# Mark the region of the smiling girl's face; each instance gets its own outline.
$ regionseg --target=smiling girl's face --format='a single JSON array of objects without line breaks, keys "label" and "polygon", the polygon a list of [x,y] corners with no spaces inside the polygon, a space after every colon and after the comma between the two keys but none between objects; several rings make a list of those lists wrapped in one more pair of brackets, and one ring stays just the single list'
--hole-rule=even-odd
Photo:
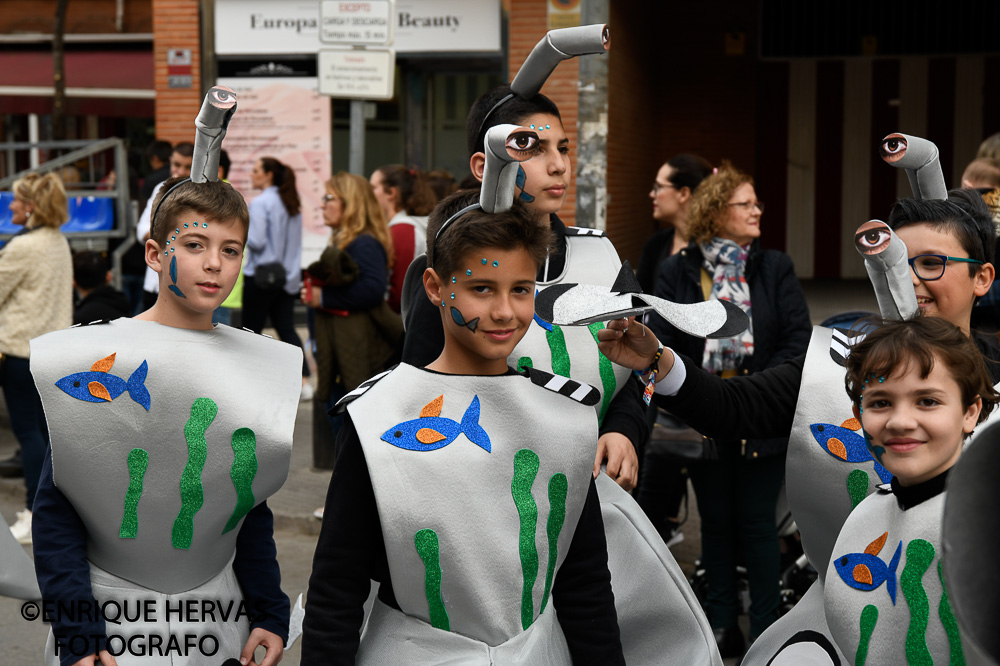
[{"label": "smiling girl's face", "polygon": [[921,377],[919,366],[911,360],[896,368],[892,374],[880,382],[878,378],[870,378],[862,394],[860,411],[855,405],[855,415],[859,417],[868,436],[868,445],[876,459],[897,478],[901,486],[911,486],[933,478],[953,466],[960,456],[965,435],[971,433],[976,425],[983,402],[979,398],[970,405],[963,405],[961,390],[950,369],[936,354],[933,366],[926,377]]}]

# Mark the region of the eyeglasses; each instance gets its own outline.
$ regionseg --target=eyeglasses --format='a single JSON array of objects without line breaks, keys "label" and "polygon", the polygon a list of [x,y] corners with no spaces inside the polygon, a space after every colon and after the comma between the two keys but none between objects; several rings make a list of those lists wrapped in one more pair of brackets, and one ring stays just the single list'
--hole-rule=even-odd
[{"label": "eyeglasses", "polygon": [[659,193],[660,190],[665,188],[674,189],[680,189],[670,183],[662,184],[654,181],[652,187],[652,191],[654,195]]},{"label": "eyeglasses", "polygon": [[754,202],[749,201],[745,201],[746,202],[727,203],[726,206],[735,206],[742,207],[745,211],[749,212],[751,208],[755,207],[762,213],[764,210],[764,203],[760,201]]},{"label": "eyeglasses", "polygon": [[975,264],[984,264],[984,261],[967,258],[953,257],[945,255],[931,254],[922,254],[908,259],[909,265],[918,278],[925,281],[931,281],[939,279],[944,275],[948,260],[952,261]]},{"label": "eyeglasses", "polygon": [[327,193],[323,195],[323,200],[324,204],[338,199],[339,197],[336,195]]}]

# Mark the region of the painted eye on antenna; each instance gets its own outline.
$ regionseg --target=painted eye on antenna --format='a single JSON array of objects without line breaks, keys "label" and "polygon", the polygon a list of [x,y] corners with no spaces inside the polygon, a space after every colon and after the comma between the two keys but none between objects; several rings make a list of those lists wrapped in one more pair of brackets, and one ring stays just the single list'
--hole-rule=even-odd
[{"label": "painted eye on antenna", "polygon": [[869,255],[877,254],[886,249],[892,238],[892,234],[887,225],[881,221],[873,220],[866,223],[859,228],[855,236],[855,241],[857,248],[861,253]]},{"label": "painted eye on antenna", "polygon": [[234,91],[228,88],[218,86],[211,88],[210,92],[211,100],[219,106],[226,108],[230,107],[236,103],[236,95]]},{"label": "painted eye on antenna", "polygon": [[883,139],[880,148],[881,157],[888,162],[895,162],[901,159],[906,154],[907,148],[907,140],[900,134],[891,134]]},{"label": "painted eye on antenna", "polygon": [[528,130],[517,130],[508,135],[505,146],[510,157],[517,161],[524,161],[534,156],[539,151],[539,137],[534,131]]}]

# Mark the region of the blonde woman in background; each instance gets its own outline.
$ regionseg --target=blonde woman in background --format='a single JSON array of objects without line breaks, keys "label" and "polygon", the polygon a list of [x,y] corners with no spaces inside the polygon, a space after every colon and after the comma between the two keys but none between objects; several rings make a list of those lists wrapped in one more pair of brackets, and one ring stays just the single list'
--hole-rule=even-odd
[{"label": "blonde woman in background", "polygon": [[[315,309],[316,356],[318,376],[316,396],[326,404],[327,410],[344,394],[383,369],[399,343],[402,333],[401,319],[387,306],[386,297],[389,271],[394,259],[393,247],[386,219],[368,181],[361,177],[340,171],[326,182],[323,212],[325,224],[333,230],[329,245],[318,260],[307,268],[309,283],[302,289],[302,302]],[[331,417],[331,424],[336,434],[343,417]]]},{"label": "blonde woman in background", "polygon": [[[72,259],[68,242],[58,228],[69,219],[67,197],[62,183],[56,174],[30,174],[16,181],[12,188],[14,197],[9,207],[12,215],[12,223],[23,228],[0,251],[0,380],[12,428],[20,447],[20,455],[26,487],[26,509],[17,513],[17,520],[10,528],[20,543],[31,543],[31,510],[48,440],[47,428],[41,403],[29,370],[29,340],[48,332],[72,325]],[[8,471],[17,466],[15,459],[9,462]]]}]

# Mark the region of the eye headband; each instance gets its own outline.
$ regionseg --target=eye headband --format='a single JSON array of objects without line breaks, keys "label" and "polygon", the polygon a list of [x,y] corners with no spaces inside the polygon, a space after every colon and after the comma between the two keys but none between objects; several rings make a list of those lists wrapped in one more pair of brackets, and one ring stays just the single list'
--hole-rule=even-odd
[{"label": "eye headband", "polygon": [[237,107],[237,95],[232,89],[222,86],[214,86],[207,92],[198,115],[195,120],[196,134],[192,159],[191,176],[176,183],[160,197],[159,201],[151,216],[151,232],[155,227],[156,216],[166,199],[182,185],[189,182],[200,183],[218,181],[218,173],[221,145]]},{"label": "eye headband", "polygon": [[584,55],[605,53],[610,47],[610,33],[607,24],[594,24],[590,25],[551,30],[538,42],[524,62],[511,83],[511,92],[496,103],[483,118],[477,133],[477,146],[484,141],[489,119],[496,110],[515,96],[527,99],[537,95],[547,79],[561,61]]}]

